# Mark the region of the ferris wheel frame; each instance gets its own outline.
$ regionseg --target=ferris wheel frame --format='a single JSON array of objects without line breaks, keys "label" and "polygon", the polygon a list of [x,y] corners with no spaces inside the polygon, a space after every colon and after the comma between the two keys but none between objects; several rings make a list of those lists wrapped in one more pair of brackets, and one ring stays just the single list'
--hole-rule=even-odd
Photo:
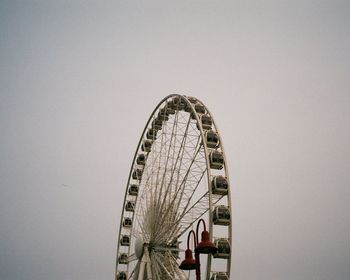
[{"label": "ferris wheel frame", "polygon": [[[146,137],[147,130],[150,128],[150,125],[155,118],[157,111],[158,113],[164,103],[167,107],[167,104],[176,98],[185,103],[185,107],[188,108],[190,115],[196,121],[200,139],[204,150],[206,166],[206,173],[208,201],[207,210],[209,218],[208,223],[208,230],[211,238],[213,238],[213,229],[214,225],[213,218],[214,207],[222,197],[226,197],[228,209],[232,209],[231,204],[231,199],[230,182],[228,170],[228,165],[221,136],[217,125],[210,111],[199,99],[178,94],[171,94],[162,99],[155,108],[148,119],[138,142],[137,147],[132,162],[125,191],[119,229],[116,262],[116,269],[115,278],[118,280],[118,273],[122,271],[117,268],[121,265],[126,265],[129,273],[129,262],[133,261],[130,257],[131,246],[129,246],[127,264],[119,263],[122,234],[123,226],[123,222],[125,217],[126,205],[129,195],[129,190],[139,153]],[[203,128],[201,121],[202,114],[197,113],[193,100],[205,108],[205,115],[210,116],[214,130],[217,133],[220,150],[223,157],[223,172],[228,184],[227,190],[227,194],[221,194],[221,197],[214,204],[213,197],[218,195],[213,193],[212,190],[213,179],[211,162],[210,160],[211,152],[215,149],[207,147],[206,140],[206,134],[208,130]],[[227,226],[228,230],[227,238],[225,238],[228,242],[230,249],[228,254],[225,258],[227,263],[225,272],[228,280],[230,275],[231,261],[231,256],[232,252],[231,248],[232,240],[232,215],[230,215],[230,220],[229,224],[220,224]],[[212,256],[208,255],[206,266],[207,266],[206,279],[227,279],[225,278],[214,278],[212,273],[215,272],[211,269],[212,263]],[[130,233],[130,239],[132,238],[134,223],[136,212],[133,212]],[[137,205],[138,196],[136,196],[135,202]],[[192,222],[195,223],[201,216],[200,216]],[[188,226],[187,228],[184,232],[188,231]]]}]

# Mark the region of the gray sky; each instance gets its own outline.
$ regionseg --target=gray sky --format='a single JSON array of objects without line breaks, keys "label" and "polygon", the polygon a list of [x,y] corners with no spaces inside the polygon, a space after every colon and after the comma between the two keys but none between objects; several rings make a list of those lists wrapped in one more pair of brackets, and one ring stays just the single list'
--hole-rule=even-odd
[{"label": "gray sky", "polygon": [[0,1],[0,280],[7,280],[90,280],[113,279],[115,254],[122,199],[134,150],[147,117],[161,98],[172,93],[181,93],[198,97],[210,108],[221,130],[229,162],[233,196],[233,248],[232,279],[241,280],[324,280],[345,280],[350,278],[350,54],[350,1],[198,1],[23,1]]}]

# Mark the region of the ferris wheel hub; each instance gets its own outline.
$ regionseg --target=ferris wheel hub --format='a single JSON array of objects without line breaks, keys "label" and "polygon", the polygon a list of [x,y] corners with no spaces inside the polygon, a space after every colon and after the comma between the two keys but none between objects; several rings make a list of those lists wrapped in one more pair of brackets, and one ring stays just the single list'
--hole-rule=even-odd
[{"label": "ferris wheel hub", "polygon": [[135,244],[135,253],[138,259],[141,260],[144,252],[144,243],[142,239],[142,237],[141,239],[140,237],[136,239]]}]

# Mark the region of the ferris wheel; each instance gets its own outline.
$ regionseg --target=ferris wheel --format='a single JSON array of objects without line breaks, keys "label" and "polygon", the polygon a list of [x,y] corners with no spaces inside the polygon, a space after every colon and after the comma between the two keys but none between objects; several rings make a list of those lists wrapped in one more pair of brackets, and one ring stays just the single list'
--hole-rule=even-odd
[{"label": "ferris wheel", "polygon": [[141,136],[132,162],[123,203],[119,233],[116,260],[116,280],[148,280],[187,279],[228,280],[230,275],[231,255],[231,205],[230,186],[227,162],[218,128],[208,108],[197,98],[174,94],[166,97],[154,109],[146,124]]}]

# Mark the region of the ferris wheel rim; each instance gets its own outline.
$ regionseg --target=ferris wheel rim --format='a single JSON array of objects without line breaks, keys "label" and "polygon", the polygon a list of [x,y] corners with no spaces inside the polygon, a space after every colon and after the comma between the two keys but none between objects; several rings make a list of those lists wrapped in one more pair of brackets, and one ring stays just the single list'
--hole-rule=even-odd
[{"label": "ferris wheel rim", "polygon": [[[220,140],[220,145],[224,159],[225,165],[224,163],[225,175],[230,185],[230,180],[228,163],[221,134],[218,126],[213,115],[206,105],[199,99],[197,98],[198,101],[203,105],[210,116],[211,118],[216,131],[217,131]],[[232,208],[231,193],[230,186],[227,191],[228,191],[227,195],[228,203],[229,207]],[[229,244],[232,244],[232,222],[228,228],[229,230],[229,235],[228,240],[229,238]],[[209,229],[209,233],[212,234],[213,228],[212,230],[213,225],[212,220],[210,217]],[[229,261],[227,264],[227,271],[228,277],[230,274],[231,267]],[[210,169],[208,169],[208,185],[209,183],[209,177]],[[207,277],[209,280],[209,273],[211,272],[207,270]],[[211,189],[212,188],[208,187],[210,193],[211,193]],[[230,253],[230,260],[232,257],[232,253]],[[209,202],[212,202],[211,198]],[[208,159],[207,162],[208,164]]]},{"label": "ferris wheel rim", "polygon": [[[123,224],[122,225],[125,209],[124,207],[127,200],[128,194],[128,188],[129,188],[136,160],[141,147],[142,143],[145,138],[145,134],[150,124],[156,113],[162,105],[168,100],[172,98],[177,97],[185,101],[187,106],[191,108],[191,113],[193,113],[197,123],[200,123],[200,119],[195,109],[193,104],[188,100],[187,96],[179,94],[170,94],[161,100],[157,105],[150,115],[148,119],[142,132],[136,148],[130,169],[125,192],[124,197],[124,201],[121,215],[119,231],[119,236],[120,238],[122,232]],[[210,185],[211,169],[209,165],[209,156],[208,147],[204,144],[205,138],[205,134],[203,129],[201,125],[197,127],[200,133],[200,138],[203,143],[204,152],[205,156],[207,179],[207,183],[209,198],[209,226],[209,230],[211,237],[212,235],[213,221],[212,216],[212,212],[213,208],[211,188]],[[224,159],[225,164],[223,165],[224,169],[225,176],[229,182],[228,166],[221,136],[217,125],[212,114],[202,101],[197,98],[196,99],[201,105],[205,107],[207,113],[211,118],[216,131],[218,134],[220,141],[220,148],[222,152]],[[231,200],[230,189],[228,188],[227,196],[229,207],[231,207]],[[207,264],[207,278],[208,280],[211,271],[211,263]],[[116,258],[118,262],[118,259],[120,248],[120,239],[118,237],[117,254]],[[229,228],[229,242],[231,245],[232,235],[232,228],[231,230],[232,222]],[[229,276],[230,272],[229,264],[227,270]],[[134,219],[135,214],[134,212],[133,219]],[[132,232],[130,236],[132,239]],[[231,258],[231,252],[230,254],[230,260]],[[118,263],[117,266],[118,269]]]}]

